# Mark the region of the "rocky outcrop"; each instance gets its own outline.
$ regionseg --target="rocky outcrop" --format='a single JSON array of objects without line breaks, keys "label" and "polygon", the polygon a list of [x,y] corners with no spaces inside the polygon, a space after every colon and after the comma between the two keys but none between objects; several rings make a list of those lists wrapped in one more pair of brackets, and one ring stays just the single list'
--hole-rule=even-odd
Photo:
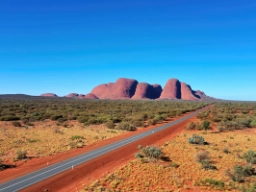
[{"label": "rocky outcrop", "polygon": [[66,96],[64,97],[72,98],[76,98],[80,95],[76,93],[71,93]]},{"label": "rocky outcrop", "polygon": [[136,80],[130,79],[120,78],[114,83],[102,84],[94,88],[91,93],[93,93],[97,98],[102,99],[120,99],[131,98],[135,93],[138,82]]},{"label": "rocky outcrop", "polygon": [[113,93],[113,98],[117,99],[130,98],[135,94],[136,88],[138,83],[137,80],[122,78],[121,78],[117,80],[114,86]]},{"label": "rocky outcrop", "polygon": [[177,79],[169,79],[164,87],[160,97],[160,99],[181,99],[181,84],[179,80]]},{"label": "rocky outcrop", "polygon": [[181,85],[181,99],[186,100],[200,100],[200,97],[194,94],[192,89],[191,89],[190,85],[187,84],[182,82]]},{"label": "rocky outcrop", "polygon": [[56,94],[52,93],[43,93],[45,94],[41,94],[40,96],[47,97],[58,97]]},{"label": "rocky outcrop", "polygon": [[91,93],[84,95],[84,97],[82,98],[87,99],[99,99],[92,93]]},{"label": "rocky outcrop", "polygon": [[[85,95],[83,94],[71,93],[64,97],[82,99],[113,99],[111,100],[120,99],[172,99],[193,100],[212,101],[217,99],[208,96],[203,92],[199,90],[195,91],[187,84],[178,80],[173,78],[168,80],[163,89],[160,84],[156,84],[140,83],[137,80],[124,78],[119,78],[115,83],[111,83],[103,84],[96,86],[90,93]],[[45,93],[40,96],[57,97],[57,95],[52,93]]]}]

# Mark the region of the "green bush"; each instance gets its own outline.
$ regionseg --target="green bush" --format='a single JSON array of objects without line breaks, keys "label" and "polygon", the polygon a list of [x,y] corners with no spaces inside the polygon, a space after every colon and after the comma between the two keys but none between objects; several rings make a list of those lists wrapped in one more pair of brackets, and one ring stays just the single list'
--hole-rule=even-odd
[{"label": "green bush", "polygon": [[20,118],[15,116],[2,116],[0,119],[2,121],[11,121],[20,120]]},{"label": "green bush", "polygon": [[210,186],[215,188],[219,190],[223,190],[225,186],[224,182],[218,180],[212,179],[206,178],[208,179],[202,180],[201,179],[200,183],[205,186],[207,186],[209,184]]},{"label": "green bush", "polygon": [[253,150],[249,150],[249,151],[243,154],[243,158],[249,163],[254,164],[256,164],[256,154]]},{"label": "green bush", "polygon": [[200,135],[193,134],[191,138],[188,138],[188,142],[191,144],[195,144],[202,145],[206,144],[206,143],[203,136],[198,136]]},{"label": "green bush", "polygon": [[75,140],[84,139],[84,137],[79,135],[75,135],[70,138],[71,140]]},{"label": "green bush", "polygon": [[123,122],[119,123],[116,127],[116,129],[130,131],[136,131],[136,127],[135,127],[129,123],[125,122]]},{"label": "green bush", "polygon": [[14,159],[18,160],[27,159],[27,151],[25,150],[20,150],[16,151],[16,158]]},{"label": "green bush", "polygon": [[138,153],[134,156],[137,158],[145,159],[143,158],[145,158],[151,161],[153,160],[156,161],[161,158],[163,154],[161,150],[161,149],[158,148],[154,146],[147,146],[143,148],[140,144],[138,147],[140,149],[140,153]]},{"label": "green bush", "polygon": [[57,120],[61,118],[63,118],[63,116],[61,115],[53,115],[49,118],[54,121]]},{"label": "green bush", "polygon": [[245,177],[249,177],[253,175],[255,175],[255,170],[251,165],[247,165],[243,167],[244,166],[238,165],[236,165],[234,166],[232,171],[228,170],[226,171],[226,175],[230,177],[233,181],[238,182],[243,182],[245,178]]}]

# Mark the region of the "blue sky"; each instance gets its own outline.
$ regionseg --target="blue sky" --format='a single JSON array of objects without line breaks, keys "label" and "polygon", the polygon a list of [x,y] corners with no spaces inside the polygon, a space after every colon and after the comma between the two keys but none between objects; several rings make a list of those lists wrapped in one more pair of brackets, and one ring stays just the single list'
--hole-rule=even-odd
[{"label": "blue sky", "polygon": [[216,98],[240,100],[256,100],[255,76],[256,72],[256,0],[231,1],[227,0],[163,0],[159,1],[147,0],[82,0],[49,0],[21,0],[0,0],[0,80],[1,84],[0,94],[10,94],[21,93],[33,95],[39,95],[46,92],[53,92],[62,97],[72,92],[87,94],[97,85],[102,83],[113,82],[120,77],[134,78],[141,82],[158,83],[164,86],[169,78],[176,78],[191,85],[194,90],[199,89]]}]

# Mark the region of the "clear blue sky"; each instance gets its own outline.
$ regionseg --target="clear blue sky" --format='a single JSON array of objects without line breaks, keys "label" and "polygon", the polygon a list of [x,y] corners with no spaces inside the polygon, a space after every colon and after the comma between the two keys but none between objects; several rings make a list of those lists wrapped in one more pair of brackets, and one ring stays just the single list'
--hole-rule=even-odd
[{"label": "clear blue sky", "polygon": [[71,92],[82,93],[89,93],[94,86],[102,83],[113,82],[120,77],[134,78],[141,82],[158,83],[164,86],[167,80],[174,77],[191,85],[193,89],[199,89],[216,98],[242,100],[256,100],[256,0],[163,0],[159,1],[153,0],[30,0],[0,0],[0,94],[8,94],[21,93],[33,95],[39,95],[46,92],[53,92],[60,96],[64,96]]}]

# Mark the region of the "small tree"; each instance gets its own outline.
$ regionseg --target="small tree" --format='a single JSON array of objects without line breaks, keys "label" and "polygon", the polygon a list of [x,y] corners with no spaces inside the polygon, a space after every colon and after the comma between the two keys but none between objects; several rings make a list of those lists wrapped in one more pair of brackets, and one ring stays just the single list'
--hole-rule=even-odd
[{"label": "small tree", "polygon": [[207,133],[208,128],[209,130],[210,122],[206,120],[202,122],[202,125],[206,133]]}]

